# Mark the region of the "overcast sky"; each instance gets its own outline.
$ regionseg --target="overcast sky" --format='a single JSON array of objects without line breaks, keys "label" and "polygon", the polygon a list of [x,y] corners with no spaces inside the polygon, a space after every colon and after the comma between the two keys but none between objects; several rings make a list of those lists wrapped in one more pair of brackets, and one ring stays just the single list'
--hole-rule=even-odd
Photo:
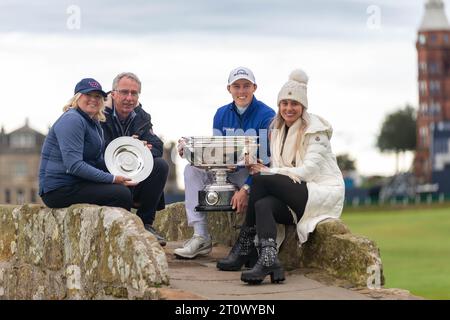
[{"label": "overcast sky", "polygon": [[75,1],[43,0],[34,2],[21,0],[2,0],[0,6],[0,30],[7,32],[64,33],[67,19],[66,11],[72,5],[78,6],[82,12],[82,27],[78,33],[83,35],[102,34],[147,34],[180,32],[209,33],[219,35],[237,33],[249,35],[258,34],[281,36],[314,38],[318,36],[325,37],[351,38],[366,37],[367,8],[374,5],[382,10],[382,25],[387,28],[402,28],[406,31],[417,22],[418,14],[422,6],[421,1],[391,0],[368,1],[364,0],[317,0],[313,1],[289,0],[231,0],[223,1],[201,0],[184,0],[98,1]]},{"label": "overcast sky", "polygon": [[[417,32],[424,10],[424,1],[400,0],[321,0],[311,1],[289,0],[241,0],[215,1],[211,0],[85,1],[24,1],[0,0],[0,83],[2,93],[0,124],[8,131],[17,129],[28,116],[31,126],[45,133],[61,113],[62,106],[72,95],[75,84],[83,77],[95,77],[109,91],[114,75],[124,71],[134,71],[143,81],[141,101],[147,111],[151,113],[156,132],[168,141],[187,135],[210,135],[214,110],[231,101],[226,89],[226,80],[231,69],[240,65],[248,66],[254,71],[258,85],[256,97],[276,109],[276,96],[292,70],[301,67],[309,74],[309,111],[324,116],[333,125],[335,133],[332,142],[335,153],[348,153],[357,160],[358,170],[363,174],[391,174],[395,166],[394,157],[382,155],[375,149],[375,139],[385,115],[408,103],[417,106],[417,59],[415,45]],[[409,166],[410,156],[404,164]]]}]

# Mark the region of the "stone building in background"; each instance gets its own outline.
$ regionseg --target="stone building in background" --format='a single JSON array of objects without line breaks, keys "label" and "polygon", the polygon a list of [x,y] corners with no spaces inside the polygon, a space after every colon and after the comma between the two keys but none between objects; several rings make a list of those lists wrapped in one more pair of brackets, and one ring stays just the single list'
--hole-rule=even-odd
[{"label": "stone building in background", "polygon": [[7,134],[2,126],[0,133],[0,203],[7,204],[43,203],[38,195],[38,174],[40,159],[40,153],[46,135],[44,135],[29,126],[27,119],[24,126]]},{"label": "stone building in background", "polygon": [[440,192],[450,193],[450,26],[444,10],[444,4],[442,0],[428,0],[425,5],[425,12],[419,29],[416,45],[418,56],[418,73],[419,107],[417,115],[417,138],[416,155],[414,161],[414,172],[418,182],[422,184],[436,184]]}]

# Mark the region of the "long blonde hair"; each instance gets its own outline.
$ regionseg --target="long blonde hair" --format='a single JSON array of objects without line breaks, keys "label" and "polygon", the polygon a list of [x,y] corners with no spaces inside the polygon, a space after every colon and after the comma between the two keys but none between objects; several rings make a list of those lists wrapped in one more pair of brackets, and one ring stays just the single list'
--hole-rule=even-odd
[{"label": "long blonde hair", "polygon": [[[77,93],[71,98],[63,108],[63,112],[65,112],[69,110],[70,109],[75,109],[79,108],[78,104],[78,100],[79,100],[82,94],[83,93]],[[100,103],[101,105],[99,110],[92,118],[101,122],[105,122],[106,118],[104,114],[105,107],[103,98]]]}]

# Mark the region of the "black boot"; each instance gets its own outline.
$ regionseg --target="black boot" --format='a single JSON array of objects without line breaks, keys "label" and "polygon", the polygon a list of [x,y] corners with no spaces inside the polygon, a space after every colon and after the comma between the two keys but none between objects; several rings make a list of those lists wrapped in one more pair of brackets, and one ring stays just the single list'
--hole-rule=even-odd
[{"label": "black boot", "polygon": [[157,232],[153,227],[151,224],[144,224],[144,228],[155,236],[157,240],[161,246],[165,246],[166,244],[166,239],[165,241],[164,237],[157,233]]},{"label": "black boot", "polygon": [[221,260],[217,262],[217,268],[224,271],[239,271],[244,264],[249,268],[253,267],[257,260],[258,256],[255,245],[254,240],[256,233],[256,229],[253,227],[242,226],[239,236],[236,242],[232,248],[229,254],[226,258]]},{"label": "black boot", "polygon": [[260,284],[264,280],[266,276],[270,274],[272,283],[278,283],[285,280],[284,271],[282,265],[278,259],[277,252],[277,247],[276,242],[272,239],[260,239],[261,249],[260,254],[255,266],[250,270],[242,272],[241,276],[241,280],[250,284]]}]

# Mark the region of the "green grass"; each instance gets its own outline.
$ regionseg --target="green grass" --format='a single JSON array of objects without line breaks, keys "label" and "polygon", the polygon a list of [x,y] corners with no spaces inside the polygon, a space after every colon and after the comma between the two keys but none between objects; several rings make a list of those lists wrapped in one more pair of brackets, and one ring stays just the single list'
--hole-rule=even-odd
[{"label": "green grass", "polygon": [[450,299],[450,208],[445,208],[394,210],[390,211],[344,212],[341,218],[349,227],[354,234],[363,235],[376,242],[380,250],[384,274],[386,279],[385,288],[400,288],[409,290],[412,294],[431,299]]}]

